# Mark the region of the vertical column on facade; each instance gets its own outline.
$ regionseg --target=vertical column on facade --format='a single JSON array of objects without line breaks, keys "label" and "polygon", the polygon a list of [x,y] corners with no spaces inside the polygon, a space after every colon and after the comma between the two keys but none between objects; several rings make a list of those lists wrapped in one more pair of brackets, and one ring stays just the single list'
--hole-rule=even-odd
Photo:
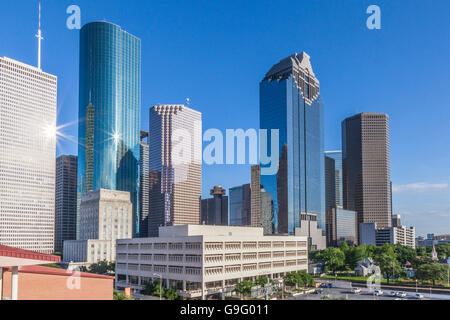
[{"label": "vertical column on facade", "polygon": [[14,266],[13,268],[12,266],[12,271],[11,288],[11,300],[18,300],[18,266]]},{"label": "vertical column on facade", "polygon": [[186,293],[186,280],[183,280],[182,283],[182,289],[183,293]]},{"label": "vertical column on facade", "polygon": [[205,300],[205,288],[204,281],[202,281],[201,284],[201,299],[204,300]]},{"label": "vertical column on facade", "polygon": [[225,300],[225,280],[222,280],[222,300]]}]

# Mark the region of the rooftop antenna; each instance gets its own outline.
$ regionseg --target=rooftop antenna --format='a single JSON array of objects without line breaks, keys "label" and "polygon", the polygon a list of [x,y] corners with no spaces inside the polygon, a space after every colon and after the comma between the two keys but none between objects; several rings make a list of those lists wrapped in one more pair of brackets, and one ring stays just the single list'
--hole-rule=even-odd
[{"label": "rooftop antenna", "polygon": [[43,40],[43,38],[41,32],[41,4],[39,0],[39,23],[38,32],[36,36],[38,40],[38,69],[41,70],[41,40]]}]

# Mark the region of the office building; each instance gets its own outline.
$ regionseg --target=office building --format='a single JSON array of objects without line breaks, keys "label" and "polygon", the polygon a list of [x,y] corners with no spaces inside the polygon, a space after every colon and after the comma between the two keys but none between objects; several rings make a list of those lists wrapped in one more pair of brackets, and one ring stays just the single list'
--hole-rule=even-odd
[{"label": "office building", "polygon": [[341,150],[337,150],[335,151],[325,151],[325,156],[334,160],[335,175],[335,190],[336,202],[336,206],[343,206],[343,180],[342,159],[342,152]]},{"label": "office building", "polygon": [[183,105],[158,105],[150,108],[149,135],[149,146],[150,200],[148,234],[153,237],[158,235],[158,226],[169,226],[181,224],[200,224],[201,176],[202,148],[202,124],[201,113]]},{"label": "office building", "polygon": [[260,206],[261,214],[260,219],[261,227],[262,227],[264,231],[264,235],[270,235],[274,233],[273,220],[273,203],[272,199],[271,194],[266,192],[264,188],[262,188],[260,192]]},{"label": "office building", "polygon": [[373,244],[379,246],[381,246],[386,243],[395,244],[399,244],[410,247],[415,248],[416,244],[415,239],[415,227],[398,226],[400,227],[390,227],[378,228],[377,223],[362,223],[359,225],[360,239],[360,244]]},{"label": "office building", "polygon": [[185,298],[204,299],[210,295],[229,296],[237,283],[246,280],[254,280],[259,277],[266,276],[275,281],[282,278],[285,273],[301,270],[307,270],[308,264],[307,242],[305,237],[291,236],[263,236],[263,228],[196,225],[180,225],[169,227],[160,227],[159,232],[159,237],[151,238],[140,238],[117,241],[116,289],[122,289],[131,285],[132,289],[141,290],[151,281],[161,282],[165,288],[171,287],[177,289],[180,296]]},{"label": "office building", "polygon": [[210,190],[210,194],[214,198],[202,199],[201,202],[201,223],[208,225],[228,225],[228,196],[225,196],[226,190],[219,186],[215,186]]},{"label": "office building", "polygon": [[401,216],[397,214],[393,214],[392,217],[392,227],[401,227]]},{"label": "office building", "polygon": [[251,177],[250,190],[251,194],[250,198],[251,204],[250,203],[251,208],[250,213],[250,226],[257,227],[262,227],[261,207],[261,193],[260,170],[260,165],[252,165],[251,168]]},{"label": "office building", "polygon": [[[118,190],[130,192],[133,205],[133,234],[139,234],[139,203],[140,123],[141,99],[141,40],[123,30],[117,25],[107,22],[93,22],[84,25],[80,31],[79,95],[78,160],[78,199],[80,203],[82,194],[99,189]],[[78,211],[77,224],[80,224]]]},{"label": "office building", "polygon": [[229,188],[229,226],[250,226],[251,222],[251,189],[250,184],[243,184],[245,185]]},{"label": "office building", "polygon": [[390,157],[389,134],[389,120],[388,115],[375,113],[362,113],[345,119],[342,123],[343,175],[344,209],[356,211],[358,216],[358,223],[368,223],[373,222],[377,224],[378,228],[388,228],[392,225],[391,218]]},{"label": "office building", "polygon": [[126,239],[132,237],[132,216],[133,212],[130,192],[113,190],[101,189],[83,194],[80,211],[79,240],[74,240],[64,241],[64,247],[63,262],[80,262],[89,264],[104,260],[109,261],[114,261],[116,254],[116,239]]},{"label": "office building", "polygon": [[62,155],[56,159],[56,179],[55,202],[55,252],[63,252],[63,242],[66,240],[76,240],[76,224],[77,202],[77,156],[71,155]]},{"label": "office building", "polygon": [[295,228],[295,235],[298,236],[306,237],[308,244],[308,250],[322,250],[326,248],[326,232],[320,228],[318,224],[317,215],[308,213],[309,214],[301,214],[300,219],[300,226]]},{"label": "office building", "polygon": [[[273,211],[276,232],[294,234],[295,228],[300,226],[300,215],[306,213],[316,214],[319,227],[325,229],[325,205],[324,148],[323,144],[324,138],[323,118],[324,112],[320,94],[319,82],[314,74],[308,53],[303,52],[294,54],[277,63],[269,70],[260,84],[260,129],[267,129],[267,151],[271,150],[271,154],[278,154],[279,158],[278,171],[274,174],[264,174],[266,170],[273,164],[261,164],[261,183],[266,191],[271,195],[273,203]],[[273,130],[278,130],[278,150],[271,143]],[[268,156],[261,153],[260,159]]]},{"label": "office building", "polygon": [[140,212],[139,235],[141,237],[148,237],[148,225],[149,203],[149,155],[148,132],[140,130],[140,158],[139,167],[140,179],[139,208]]},{"label": "office building", "polygon": [[6,57],[0,58],[0,220],[0,244],[49,254],[53,252],[54,246],[55,211],[56,137],[57,77],[44,72],[40,69]]},{"label": "office building", "polygon": [[358,234],[357,229],[357,216],[355,211],[346,210],[341,207],[334,206],[327,209],[326,222],[326,226],[327,246],[338,246],[344,241],[351,245],[357,245],[358,241],[357,234]]},{"label": "office building", "polygon": [[325,203],[327,211],[330,207],[335,207],[336,205],[337,200],[336,195],[336,179],[335,164],[335,160],[329,157],[325,156]]}]

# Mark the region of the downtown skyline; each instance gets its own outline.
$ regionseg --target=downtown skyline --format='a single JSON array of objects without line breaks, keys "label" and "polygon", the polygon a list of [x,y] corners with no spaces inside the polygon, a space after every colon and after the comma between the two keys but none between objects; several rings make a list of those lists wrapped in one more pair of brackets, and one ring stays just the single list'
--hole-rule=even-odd
[{"label": "downtown skyline", "polygon": [[[368,53],[374,66],[367,67],[367,61],[360,56],[358,61],[338,60],[344,64],[344,72],[331,65],[335,59],[335,53],[324,51],[325,38],[310,44],[299,35],[295,44],[280,46],[279,40],[274,40],[278,45],[277,50],[268,49],[269,53],[258,55],[254,61],[245,62],[251,51],[242,52],[244,57],[232,64],[231,58],[236,58],[236,52],[226,51],[231,56],[226,60],[231,71],[226,71],[224,66],[220,66],[220,72],[207,73],[206,67],[215,54],[220,60],[224,54],[216,43],[206,59],[200,55],[196,56],[195,45],[188,47],[187,54],[169,52],[168,47],[152,46],[153,39],[160,40],[157,35],[152,35],[136,30],[136,24],[122,20],[124,14],[115,14],[106,8],[104,17],[88,16],[93,14],[93,9],[81,0],[82,24],[106,17],[107,21],[119,24],[125,30],[141,38],[143,45],[142,99],[141,130],[148,130],[148,108],[159,103],[184,103],[184,99],[190,97],[193,108],[205,115],[203,129],[216,128],[223,130],[227,128],[258,128],[258,84],[267,68],[284,57],[298,51],[306,51],[313,57],[316,74],[320,77],[325,107],[325,150],[340,149],[340,123],[345,118],[359,112],[385,112],[391,116],[391,169],[393,185],[393,213],[400,214],[406,225],[416,225],[418,235],[429,233],[445,233],[450,218],[449,195],[450,174],[440,163],[444,164],[449,155],[445,153],[438,158],[432,148],[433,142],[426,144],[424,140],[427,135],[439,133],[444,142],[448,134],[444,121],[435,119],[435,128],[426,133],[423,127],[419,136],[413,131],[421,119],[413,107],[407,115],[414,120],[410,126],[401,123],[406,108],[411,105],[411,96],[415,96],[417,106],[424,103],[437,106],[441,118],[445,118],[445,110],[433,101],[434,97],[418,97],[410,86],[409,96],[404,88],[411,84],[405,79],[404,64],[396,59],[398,74],[402,80],[407,82],[402,91],[395,96],[388,87],[396,80],[386,79],[387,74],[380,72],[374,77],[372,68],[384,63],[392,70],[394,66],[392,61],[377,60],[374,53]],[[67,16],[63,7],[44,3],[43,19],[43,70],[58,76],[60,89],[58,96],[58,126],[77,120],[78,91],[76,87],[78,80],[77,72],[69,72],[72,68],[63,64],[73,60],[74,68],[78,69],[78,60],[69,57],[78,57],[78,30],[67,30],[64,23]],[[227,188],[250,182],[250,165],[205,165],[202,185],[204,198],[214,184]],[[31,23],[31,31],[13,41],[8,41],[3,55],[35,65],[35,42],[32,38],[36,25]],[[58,32],[64,32],[65,36],[61,41],[67,45],[66,49],[77,48],[70,54],[52,61],[49,57],[53,55],[51,48],[59,45],[54,36]],[[351,27],[358,28],[375,43],[371,46],[362,39],[363,45],[377,52],[376,45],[382,43],[381,36],[364,29],[364,5],[360,6],[361,23]],[[172,72],[160,73],[155,63],[146,59],[150,51],[163,67],[178,71],[181,78],[194,77],[188,81],[175,81]],[[76,154],[77,143],[60,140],[57,154]],[[445,92],[438,89],[446,83],[443,73],[439,82],[435,83],[436,95],[445,102]],[[29,56],[25,57],[13,51],[18,40],[29,50]],[[375,89],[388,91],[393,99],[387,101],[370,93]],[[76,123],[63,129],[63,133],[77,138]],[[344,91],[349,85],[358,87],[361,91],[353,92],[353,97],[336,91]],[[417,149],[431,154],[420,162],[415,159]],[[365,66],[364,74],[352,68],[348,69],[351,63]],[[381,34],[390,32],[389,17],[386,17]],[[52,14],[59,17],[57,26],[50,26],[50,18]],[[28,3],[26,15],[33,17],[35,7]],[[435,61],[430,61],[429,72],[441,74],[434,66]],[[243,109],[242,118],[234,119],[233,113]],[[364,84],[346,83],[352,76]],[[177,56],[185,63],[179,65],[171,60]],[[19,29],[18,23],[10,22],[11,30]],[[175,46],[185,44],[184,40],[176,38]],[[240,80],[234,82],[230,80],[231,73]],[[193,70],[193,64],[200,70],[198,75]],[[410,136],[416,137],[414,144],[409,141]],[[427,227],[422,220],[432,220]],[[164,30],[174,36],[173,30]],[[434,167],[435,162],[442,171]],[[119,5],[113,2],[112,8]],[[321,15],[315,10],[316,17]],[[340,59],[343,53],[337,53]]]}]

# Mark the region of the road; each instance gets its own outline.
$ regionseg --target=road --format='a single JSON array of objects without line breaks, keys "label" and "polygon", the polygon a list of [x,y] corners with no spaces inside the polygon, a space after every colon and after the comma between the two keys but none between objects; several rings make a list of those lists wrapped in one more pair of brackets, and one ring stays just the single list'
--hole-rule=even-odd
[{"label": "road", "polygon": [[[346,298],[349,300],[417,300],[415,297],[415,290],[405,291],[407,295],[405,298],[392,297],[388,294],[395,290],[381,290],[385,293],[380,296],[375,296],[367,288],[359,287],[361,289],[361,293],[355,294],[351,291],[352,287],[351,282],[343,281],[337,281],[336,284],[333,280],[333,288],[324,288],[322,294],[314,294],[300,295],[295,297],[291,297],[290,299],[301,300],[320,300],[327,295],[331,298]],[[431,297],[429,293],[422,293],[424,297],[423,301],[424,300],[450,300],[450,295],[441,294],[437,294],[431,293]]]}]

